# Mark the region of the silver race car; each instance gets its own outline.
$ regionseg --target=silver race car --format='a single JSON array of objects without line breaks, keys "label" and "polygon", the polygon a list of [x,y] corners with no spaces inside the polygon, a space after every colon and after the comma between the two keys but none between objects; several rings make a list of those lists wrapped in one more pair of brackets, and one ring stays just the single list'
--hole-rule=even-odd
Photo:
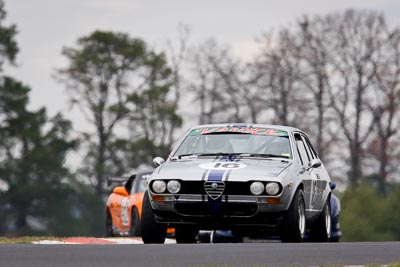
[{"label": "silver race car", "polygon": [[199,229],[208,230],[224,229],[229,230],[236,236],[258,237],[263,235],[277,236],[284,242],[302,242],[308,228],[311,240],[319,242],[328,242],[331,234],[330,177],[306,135],[300,130],[290,127],[256,124],[249,125],[229,124],[199,125],[190,129],[171,153],[167,160],[157,157],[153,161],[157,168],[148,180],[148,189],[144,197],[142,211],[142,236],[144,243],[164,243],[167,227],[175,227],[176,243],[195,243]]}]

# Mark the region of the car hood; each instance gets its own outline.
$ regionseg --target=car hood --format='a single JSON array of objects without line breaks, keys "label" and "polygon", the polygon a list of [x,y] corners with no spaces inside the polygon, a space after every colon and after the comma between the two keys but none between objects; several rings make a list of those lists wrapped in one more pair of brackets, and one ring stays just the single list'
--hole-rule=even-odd
[{"label": "car hood", "polygon": [[159,167],[152,175],[152,179],[177,179],[198,181],[199,180],[219,180],[240,181],[261,180],[265,179],[272,180],[279,180],[280,174],[292,164],[291,160],[269,159],[240,158],[235,160],[209,158],[207,159],[193,159],[173,161],[168,161]]}]

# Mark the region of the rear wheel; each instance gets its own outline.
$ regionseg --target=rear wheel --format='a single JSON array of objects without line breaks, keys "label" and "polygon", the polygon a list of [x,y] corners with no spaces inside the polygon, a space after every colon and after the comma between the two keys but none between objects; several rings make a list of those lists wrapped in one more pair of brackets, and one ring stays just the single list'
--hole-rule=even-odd
[{"label": "rear wheel", "polygon": [[311,229],[310,235],[311,237],[311,241],[318,242],[329,242],[331,235],[331,218],[330,201],[328,198],[321,213],[319,218],[317,220],[313,225]]},{"label": "rear wheel", "polygon": [[282,223],[281,228],[281,238],[282,242],[303,242],[304,238],[306,227],[305,206],[303,192],[300,188],[299,188],[293,198],[292,202],[286,215]]},{"label": "rear wheel", "polygon": [[143,203],[142,207],[142,211],[141,230],[143,242],[146,244],[155,243],[164,243],[165,241],[167,230],[167,226],[156,222],[147,190],[144,195]]},{"label": "rear wheel", "polygon": [[130,236],[139,237],[141,236],[141,223],[137,208],[135,207],[133,207],[131,214],[131,219],[130,232]]},{"label": "rear wheel", "polygon": [[109,211],[107,209],[106,216],[106,236],[108,237],[112,237],[114,236],[113,229],[113,224],[111,215]]},{"label": "rear wheel", "polygon": [[175,226],[175,234],[176,242],[179,243],[197,243],[196,237],[198,233],[198,229],[197,231],[194,227],[185,225]]}]

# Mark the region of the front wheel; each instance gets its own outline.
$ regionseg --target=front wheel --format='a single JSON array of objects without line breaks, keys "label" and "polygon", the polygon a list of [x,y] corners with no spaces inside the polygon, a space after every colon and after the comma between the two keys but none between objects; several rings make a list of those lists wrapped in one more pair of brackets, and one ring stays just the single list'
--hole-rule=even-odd
[{"label": "front wheel", "polygon": [[301,189],[298,189],[295,194],[293,198],[292,202],[287,213],[282,222],[281,227],[281,238],[282,242],[303,242],[304,238],[306,227],[305,206],[303,192]]},{"label": "front wheel", "polygon": [[155,216],[153,211],[151,205],[148,192],[146,191],[144,194],[142,209],[142,215],[141,226],[142,238],[144,243],[147,244],[155,243],[161,244],[165,242],[167,231],[167,226],[162,224],[157,223],[154,216]]},{"label": "front wheel", "polygon": [[311,241],[318,242],[329,242],[331,237],[331,214],[330,201],[328,198],[321,213],[319,217],[315,223],[313,225],[311,229],[310,236],[311,234]]},{"label": "front wheel", "polygon": [[131,219],[130,232],[130,236],[139,237],[141,236],[141,223],[137,208],[135,207],[133,207],[131,213]]},{"label": "front wheel", "polygon": [[113,223],[111,215],[109,211],[107,209],[106,216],[106,237],[112,237],[114,236],[113,227]]}]

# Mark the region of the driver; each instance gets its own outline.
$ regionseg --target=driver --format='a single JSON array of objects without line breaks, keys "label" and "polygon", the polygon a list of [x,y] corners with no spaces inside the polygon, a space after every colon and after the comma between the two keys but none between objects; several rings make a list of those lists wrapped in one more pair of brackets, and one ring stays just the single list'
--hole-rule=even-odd
[{"label": "driver", "polygon": [[229,138],[228,138],[224,135],[206,135],[205,142],[205,152],[208,153],[233,153],[233,149],[231,143],[229,142]]}]

